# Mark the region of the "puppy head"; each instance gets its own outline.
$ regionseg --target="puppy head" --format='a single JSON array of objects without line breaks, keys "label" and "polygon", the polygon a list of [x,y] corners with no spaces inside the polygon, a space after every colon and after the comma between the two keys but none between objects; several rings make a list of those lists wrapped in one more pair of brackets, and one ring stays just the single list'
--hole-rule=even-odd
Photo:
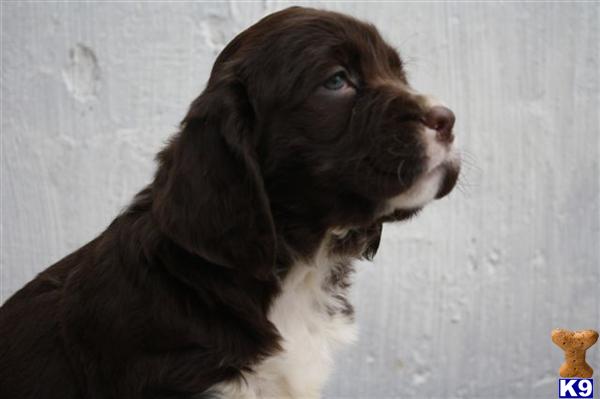
[{"label": "puppy head", "polygon": [[182,130],[159,158],[161,165],[155,181],[154,213],[163,231],[185,248],[216,263],[232,267],[243,263],[256,275],[268,275],[275,259],[277,226],[292,218],[315,229],[371,225],[379,221],[404,218],[434,199],[445,196],[455,184],[459,169],[458,157],[452,148],[454,115],[448,109],[417,93],[408,83],[400,57],[380,36],[374,27],[337,13],[294,7],[270,15],[237,36],[217,58],[206,89],[193,103],[182,125]]},{"label": "puppy head", "polygon": [[[333,209],[343,207],[348,198],[364,199],[376,208],[371,217],[392,213],[397,210],[412,211],[420,208],[433,199],[442,197],[450,192],[457,180],[460,163],[452,145],[454,117],[451,111],[429,97],[417,93],[407,81],[402,62],[396,51],[383,40],[374,27],[341,14],[302,8],[291,8],[269,16],[236,38],[219,61],[224,68],[237,64],[236,73],[246,85],[256,117],[255,128],[261,132],[259,147],[261,167],[271,198],[275,201],[279,191],[290,192],[290,185],[299,186],[305,191],[318,192]],[[341,219],[354,219],[344,214]]]}]

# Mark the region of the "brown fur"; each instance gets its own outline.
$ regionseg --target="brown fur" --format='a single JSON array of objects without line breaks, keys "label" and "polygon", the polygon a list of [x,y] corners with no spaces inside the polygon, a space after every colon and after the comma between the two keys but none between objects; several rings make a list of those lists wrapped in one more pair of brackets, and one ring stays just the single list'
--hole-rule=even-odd
[{"label": "brown fur", "polygon": [[[348,235],[333,242],[335,254],[374,256],[377,249],[382,221],[407,219],[418,210],[403,210],[380,220],[384,200],[407,190],[423,170],[426,155],[417,133],[425,110],[418,98],[408,92],[402,63],[396,52],[382,40],[374,27],[341,14],[302,8],[291,8],[268,16],[235,38],[217,58],[205,91],[193,102],[179,132],[159,155],[156,177],[99,237],[42,272],[4,304],[0,311],[0,398],[158,398],[197,397],[215,384],[236,377],[279,349],[279,334],[267,318],[268,309],[294,259],[311,256],[327,232],[338,226],[349,230]],[[322,84],[341,65],[355,88],[343,96],[326,90]],[[343,267],[331,279],[331,284],[347,284]],[[405,166],[397,171],[399,159]]]}]

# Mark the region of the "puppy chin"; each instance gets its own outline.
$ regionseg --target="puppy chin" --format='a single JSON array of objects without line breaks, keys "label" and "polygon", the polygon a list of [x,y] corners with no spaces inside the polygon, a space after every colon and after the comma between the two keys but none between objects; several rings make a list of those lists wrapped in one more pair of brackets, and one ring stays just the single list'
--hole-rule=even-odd
[{"label": "puppy chin", "polygon": [[409,189],[394,197],[388,200],[385,207],[384,215],[392,214],[400,210],[419,210],[435,199],[439,199],[449,194],[456,184],[460,170],[460,157],[457,151],[451,150],[448,154],[445,160],[426,171]]}]

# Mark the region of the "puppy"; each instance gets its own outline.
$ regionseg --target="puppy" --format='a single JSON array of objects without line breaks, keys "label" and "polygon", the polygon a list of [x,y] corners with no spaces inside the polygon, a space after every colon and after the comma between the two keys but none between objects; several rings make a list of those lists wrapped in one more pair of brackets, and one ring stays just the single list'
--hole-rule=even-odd
[{"label": "puppy", "polygon": [[294,7],[269,15],[233,39],[218,56],[205,90],[192,104],[178,132],[158,155],[158,169],[152,182],[136,196],[131,205],[95,239],[45,270],[6,302],[0,312],[0,398],[317,398],[330,370],[332,349],[354,339],[352,307],[346,298],[353,259],[375,256],[384,222],[400,221],[415,215],[426,203],[450,193],[458,178],[460,161],[452,145],[454,113],[413,90],[407,81],[401,58],[380,36],[373,26],[334,12]]}]

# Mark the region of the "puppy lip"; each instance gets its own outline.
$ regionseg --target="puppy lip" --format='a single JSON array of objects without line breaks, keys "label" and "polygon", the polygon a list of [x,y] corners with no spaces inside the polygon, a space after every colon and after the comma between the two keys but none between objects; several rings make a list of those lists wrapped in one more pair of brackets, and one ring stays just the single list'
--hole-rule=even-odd
[{"label": "puppy lip", "polygon": [[444,162],[434,169],[436,170],[440,168],[444,169],[444,174],[442,182],[435,196],[435,199],[440,199],[448,195],[453,189],[457,183],[460,172],[460,162]]}]

